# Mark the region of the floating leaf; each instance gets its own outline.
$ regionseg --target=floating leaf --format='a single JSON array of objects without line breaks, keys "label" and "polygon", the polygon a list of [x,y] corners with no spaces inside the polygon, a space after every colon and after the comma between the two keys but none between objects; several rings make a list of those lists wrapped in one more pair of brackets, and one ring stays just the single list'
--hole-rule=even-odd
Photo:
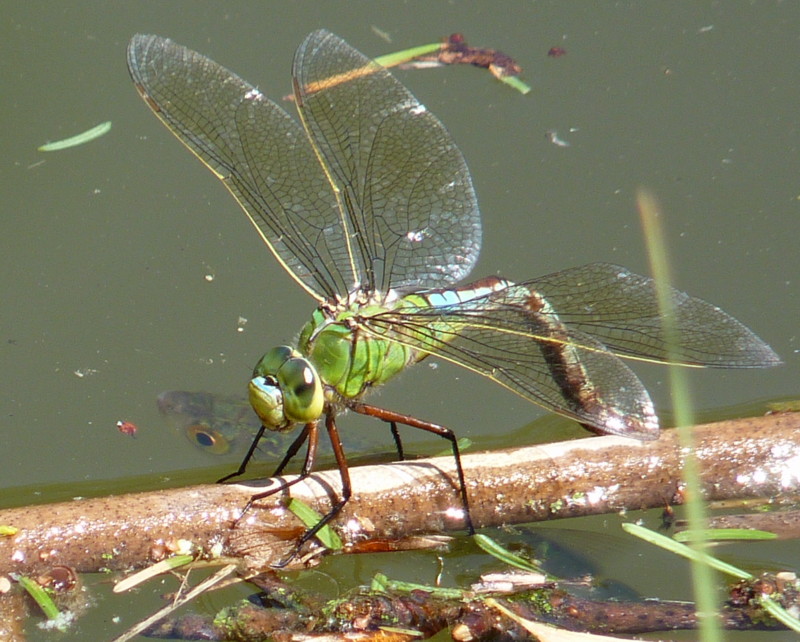
[{"label": "floating leaf", "polygon": [[109,132],[112,126],[112,121],[106,121],[86,131],[71,137],[45,144],[38,147],[38,151],[48,152],[61,150],[84,144],[104,135]]},{"label": "floating leaf", "polygon": [[432,596],[447,599],[463,599],[464,595],[464,591],[457,589],[440,587],[400,581],[390,580],[383,574],[377,573],[373,578],[370,589],[375,592],[387,592],[391,591],[405,593],[410,593],[416,591],[422,591],[428,593]]},{"label": "floating leaf", "polygon": [[679,542],[702,541],[729,541],[734,540],[738,541],[757,540],[755,541],[777,539],[777,534],[763,530],[740,528],[724,528],[718,529],[708,528],[710,529],[690,530],[682,531],[674,534],[673,539]]}]

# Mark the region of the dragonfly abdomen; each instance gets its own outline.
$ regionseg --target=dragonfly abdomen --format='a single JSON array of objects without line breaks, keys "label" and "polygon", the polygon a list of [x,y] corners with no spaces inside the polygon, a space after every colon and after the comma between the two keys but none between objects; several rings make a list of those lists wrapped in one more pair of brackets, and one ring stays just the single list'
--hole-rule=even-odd
[{"label": "dragonfly abdomen", "polygon": [[507,288],[515,284],[511,281],[498,277],[490,276],[457,288],[432,290],[427,292],[408,296],[406,300],[414,297],[422,299],[429,305],[436,308],[444,308],[466,302]]}]

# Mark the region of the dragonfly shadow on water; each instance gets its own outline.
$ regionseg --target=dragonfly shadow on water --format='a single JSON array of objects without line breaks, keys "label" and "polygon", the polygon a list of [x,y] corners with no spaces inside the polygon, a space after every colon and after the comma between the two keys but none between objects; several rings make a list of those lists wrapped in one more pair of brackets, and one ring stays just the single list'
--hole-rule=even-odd
[{"label": "dragonfly shadow on water", "polygon": [[264,433],[301,430],[276,471],[276,476],[303,446],[307,447],[300,477],[279,487],[253,496],[244,509],[308,476],[315,466],[320,433],[326,431],[341,477],[341,493],[330,511],[300,539],[297,551],[340,511],[351,495],[349,474],[336,419],[346,409],[389,423],[400,457],[403,452],[396,426],[404,424],[448,439],[454,457],[467,530],[473,532],[458,443],[451,429],[364,403],[367,393],[431,354],[483,375],[528,400],[598,432],[651,440],[658,436],[659,423],[646,388],[622,359],[683,363],[690,366],[763,367],[780,363],[774,352],[751,331],[719,308],[674,289],[671,294],[680,345],[669,345],[664,338],[653,281],[616,265],[597,263],[518,283],[493,276],[460,286],[477,261],[481,243],[481,221],[470,174],[461,153],[440,121],[385,69],[331,33],[321,30],[310,33],[296,51],[292,72],[299,123],[250,84],[208,58],[159,36],[136,35],[128,46],[128,67],[138,92],[160,120],[225,184],[280,264],[317,303],[294,346],[280,346],[267,352],[255,367],[249,386],[249,401],[262,423],[239,469],[223,480],[243,474]]}]

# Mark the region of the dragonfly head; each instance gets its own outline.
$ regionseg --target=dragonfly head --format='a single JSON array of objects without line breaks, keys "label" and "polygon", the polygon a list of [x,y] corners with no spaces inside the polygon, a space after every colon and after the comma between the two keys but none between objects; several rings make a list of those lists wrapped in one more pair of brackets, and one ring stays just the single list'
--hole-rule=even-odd
[{"label": "dragonfly head", "polygon": [[322,383],[313,365],[297,351],[288,346],[279,346],[266,353],[259,361],[255,368],[249,386],[249,400],[255,412],[268,429],[279,431],[289,430],[297,423],[307,423],[319,419],[324,409],[324,395]]}]

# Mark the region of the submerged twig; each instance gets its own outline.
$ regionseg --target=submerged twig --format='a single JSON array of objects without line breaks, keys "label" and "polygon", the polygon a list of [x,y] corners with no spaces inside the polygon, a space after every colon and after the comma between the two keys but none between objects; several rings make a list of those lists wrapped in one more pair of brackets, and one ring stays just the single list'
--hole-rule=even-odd
[{"label": "submerged twig", "polygon": [[[376,578],[372,587],[358,589],[343,597],[327,601],[276,582],[270,575],[253,578],[263,590],[257,606],[254,600],[227,608],[213,617],[191,614],[162,622],[147,632],[156,637],[182,636],[191,639],[206,639],[248,641],[268,638],[292,640],[306,639],[310,636],[349,634],[359,636],[399,639],[429,637],[448,628],[456,641],[503,638],[526,639],[525,631],[532,632],[545,625],[557,626],[561,631],[588,631],[607,634],[635,634],[663,630],[694,629],[698,627],[697,607],[693,603],[659,600],[623,601],[595,600],[574,595],[568,590],[570,582],[538,582],[507,591],[488,593],[465,590],[418,587],[399,589],[385,578]],[[782,629],[782,624],[768,615],[755,598],[764,593],[776,596],[786,609],[796,609],[800,603],[795,585],[772,575],[733,584],[720,615],[720,625],[729,630]]]},{"label": "submerged twig", "polygon": [[235,565],[231,564],[225,566],[211,576],[201,582],[186,593],[181,595],[170,604],[161,609],[113,640],[112,642],[126,642],[142,632],[183,605],[209,590],[215,585],[225,580],[236,569]]}]

